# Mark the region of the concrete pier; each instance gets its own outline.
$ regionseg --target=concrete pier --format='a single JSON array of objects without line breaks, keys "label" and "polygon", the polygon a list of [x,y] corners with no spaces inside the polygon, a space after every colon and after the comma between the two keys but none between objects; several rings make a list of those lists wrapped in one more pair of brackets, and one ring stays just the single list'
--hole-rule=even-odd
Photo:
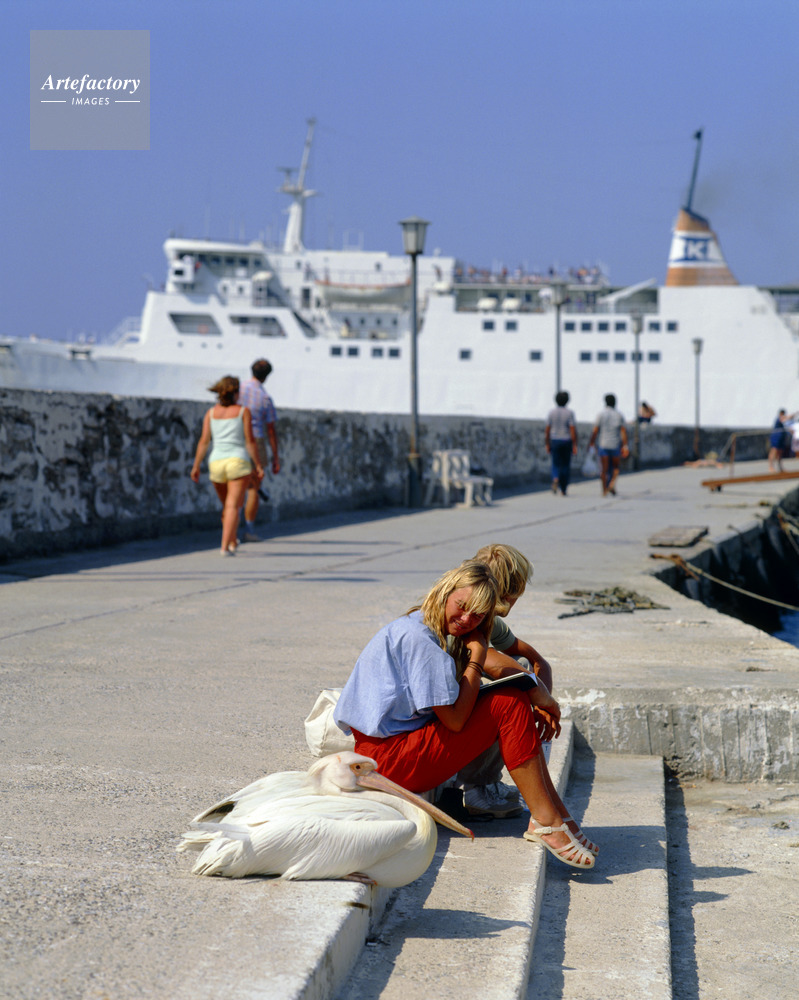
[{"label": "concrete pier", "polygon": [[[119,1000],[147,997],[193,1000],[199,995],[333,998],[387,895],[344,883],[237,882],[193,877],[173,848],[191,815],[265,772],[308,768],[302,722],[320,688],[343,685],[360,650],[377,629],[417,601],[439,574],[491,540],[513,543],[533,559],[536,575],[508,623],[546,655],[554,669],[555,692],[580,739],[599,752],[662,756],[687,772],[739,779],[755,776],[797,781],[799,739],[799,650],[677,593],[651,573],[663,569],[647,540],[668,526],[707,526],[708,534],[681,555],[689,561],[731,534],[749,531],[788,491],[785,483],[749,483],[712,494],[700,487],[705,469],[676,468],[621,476],[618,497],[602,498],[597,481],[577,483],[566,498],[543,492],[503,496],[489,508],[369,511],[272,525],[264,542],[243,546],[236,558],[220,559],[217,530],[81,553],[5,562],[1,570],[0,673],[3,694],[0,745],[5,802],[0,897],[4,924],[0,978],[8,998],[113,996]],[[632,589],[666,608],[562,618],[567,589]],[[442,839],[478,877],[487,878],[504,838],[478,832],[474,845]],[[519,874],[519,891],[529,891],[535,910],[536,879]],[[519,830],[507,829],[508,849],[518,850]],[[463,934],[483,934],[472,919]]]}]

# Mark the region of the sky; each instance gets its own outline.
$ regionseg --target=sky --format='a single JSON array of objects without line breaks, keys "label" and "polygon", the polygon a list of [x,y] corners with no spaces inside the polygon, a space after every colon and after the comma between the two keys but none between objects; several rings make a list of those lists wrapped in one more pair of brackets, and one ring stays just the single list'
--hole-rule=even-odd
[{"label": "sky", "polygon": [[[400,220],[414,214],[430,220],[425,252],[440,251],[479,267],[540,269],[602,264],[614,285],[664,278],[673,222],[689,188],[697,128],[705,131],[693,209],[709,218],[734,275],[744,284],[799,283],[799,1],[793,0],[294,0],[6,0],[0,6],[3,35],[0,183],[0,272],[4,276],[0,336],[104,337],[125,317],[140,313],[148,283],[165,280],[164,238],[170,236],[279,240],[285,221],[281,166],[299,166],[309,117],[318,119],[306,184],[321,193],[308,203],[305,237],[307,246],[340,248],[345,242],[401,254]],[[43,29],[144,29],[150,31],[150,150],[129,151],[31,151],[29,128],[29,31]]]}]

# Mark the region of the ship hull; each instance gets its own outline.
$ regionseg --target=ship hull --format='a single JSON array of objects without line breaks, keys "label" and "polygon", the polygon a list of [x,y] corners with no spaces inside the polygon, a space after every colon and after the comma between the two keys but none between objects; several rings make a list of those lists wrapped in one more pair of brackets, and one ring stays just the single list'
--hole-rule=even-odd
[{"label": "ship hull", "polygon": [[[655,407],[659,422],[692,426],[698,416],[700,424],[734,428],[769,426],[778,407],[799,410],[797,334],[789,319],[776,313],[771,295],[752,286],[660,289],[657,310],[645,315],[638,341],[640,361],[635,365],[635,338],[627,315],[562,311],[560,324],[561,380],[580,421],[592,422],[607,392],[615,393],[621,413],[633,418],[637,367],[639,396]],[[384,413],[410,411],[410,340],[333,339],[305,336],[283,319],[286,336],[255,338],[225,332],[213,342],[200,340],[191,345],[192,361],[187,361],[185,341],[161,328],[169,303],[150,303],[150,337],[119,349],[97,345],[82,350],[56,343],[9,341],[0,346],[0,384],[6,387],[111,393],[119,395],[212,400],[208,388],[223,373],[246,377],[253,359],[267,356],[275,368],[268,385],[279,407]],[[557,320],[554,312],[506,315],[458,312],[452,295],[431,296],[418,340],[419,413],[479,417],[544,418],[551,407],[556,387]],[[695,355],[694,340],[702,340],[701,355]]]}]

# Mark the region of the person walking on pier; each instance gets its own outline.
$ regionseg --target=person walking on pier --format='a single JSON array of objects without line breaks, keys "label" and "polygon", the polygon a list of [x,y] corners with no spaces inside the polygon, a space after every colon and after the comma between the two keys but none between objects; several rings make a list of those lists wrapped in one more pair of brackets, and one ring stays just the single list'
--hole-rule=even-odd
[{"label": "person walking on pier", "polygon": [[263,469],[257,454],[252,428],[252,420],[249,410],[238,402],[240,380],[228,374],[208,390],[217,393],[218,402],[206,412],[190,476],[195,483],[199,482],[201,465],[210,445],[212,449],[209,458],[209,477],[223,506],[221,556],[235,555],[237,544],[237,531],[240,512],[251,475],[260,480],[263,476]]},{"label": "person walking on pier", "polygon": [[570,481],[570,468],[572,455],[577,455],[578,447],[575,416],[573,411],[567,407],[569,400],[569,393],[561,390],[555,396],[556,405],[548,414],[545,427],[545,449],[551,455],[552,475],[552,492],[557,494],[558,488],[565,497]]},{"label": "person walking on pier", "polygon": [[774,473],[783,472],[782,459],[791,454],[791,430],[785,426],[795,418],[796,414],[788,416],[785,410],[781,407],[775,420],[769,439],[768,463],[770,472]]},{"label": "person walking on pier", "polygon": [[616,495],[616,483],[620,469],[620,459],[629,457],[628,439],[624,417],[616,408],[616,396],[608,393],[605,397],[605,407],[597,416],[589,442],[589,449],[598,440],[598,452],[601,466],[600,473],[603,497],[608,494]]},{"label": "person walking on pier", "polygon": [[[267,455],[265,439],[268,439],[271,452],[271,471],[276,476],[280,471],[275,408],[272,399],[265,389],[263,384],[272,370],[272,366],[268,360],[262,358],[255,361],[251,367],[252,377],[243,383],[239,398],[240,402],[249,409],[252,416],[252,425],[259,462],[264,469],[267,465]],[[246,542],[256,542],[261,540],[256,531],[255,525],[259,504],[259,494],[263,494],[265,499],[269,498],[263,491],[261,481],[253,477],[247,489],[244,511],[245,528],[242,539]]]},{"label": "person walking on pier", "polygon": [[[335,707],[335,724],[355,737],[355,751],[375,759],[379,772],[412,791],[425,792],[443,784],[477,755],[498,741],[502,757],[532,816],[524,838],[544,847],[563,863],[582,870],[594,867],[595,855],[578,841],[564,819],[569,814],[553,786],[542,752],[531,703],[552,712],[553,720],[559,717],[558,705],[545,689],[534,686],[529,692],[510,685],[480,693],[482,673],[499,593],[498,583],[487,565],[476,560],[468,560],[435,583],[421,604],[379,631],[361,653]],[[561,725],[555,720],[547,735],[558,735]]]}]

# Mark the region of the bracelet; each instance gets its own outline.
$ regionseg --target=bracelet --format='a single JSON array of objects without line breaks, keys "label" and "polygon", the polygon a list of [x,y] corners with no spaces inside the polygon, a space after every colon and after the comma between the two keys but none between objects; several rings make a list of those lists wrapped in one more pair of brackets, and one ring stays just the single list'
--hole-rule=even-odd
[{"label": "bracelet", "polygon": [[483,669],[481,665],[475,661],[469,661],[464,669],[464,671],[470,667],[476,667],[482,675]]}]

